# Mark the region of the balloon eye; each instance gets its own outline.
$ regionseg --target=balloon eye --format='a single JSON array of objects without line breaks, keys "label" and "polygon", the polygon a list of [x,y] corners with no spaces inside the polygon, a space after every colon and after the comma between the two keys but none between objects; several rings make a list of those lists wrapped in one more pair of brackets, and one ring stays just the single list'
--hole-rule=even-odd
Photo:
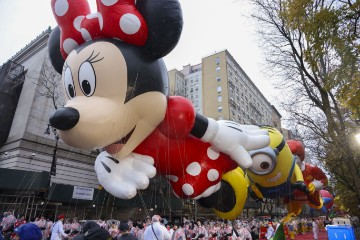
[{"label": "balloon eye", "polygon": [[85,62],[80,66],[79,73],[79,82],[81,89],[84,94],[85,95],[89,97],[94,93],[96,86],[96,77],[93,66],[92,65],[90,62]]},{"label": "balloon eye", "polygon": [[271,156],[261,153],[263,154],[257,154],[253,156],[252,157],[253,163],[251,168],[249,169],[255,173],[260,174],[266,174],[272,171],[274,168],[276,164],[276,160],[273,160]]},{"label": "balloon eye", "polygon": [[266,170],[264,169],[268,169],[270,166],[271,165],[267,162],[263,162],[260,164],[260,168]]},{"label": "balloon eye", "polygon": [[67,67],[64,74],[64,84],[65,90],[67,94],[70,99],[73,99],[76,95],[73,79],[71,71],[69,67]]}]

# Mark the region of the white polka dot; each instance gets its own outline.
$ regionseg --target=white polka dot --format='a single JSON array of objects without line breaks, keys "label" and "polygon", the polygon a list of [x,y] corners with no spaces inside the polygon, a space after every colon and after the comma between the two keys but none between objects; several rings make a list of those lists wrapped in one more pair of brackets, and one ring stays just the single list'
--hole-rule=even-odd
[{"label": "white polka dot", "polygon": [[81,28],[81,29],[80,31],[82,36],[85,41],[89,41],[93,39],[92,38],[90,34],[85,28]]},{"label": "white polka dot", "polygon": [[102,3],[106,6],[111,6],[118,2],[118,0],[101,0]]},{"label": "white polka dot", "polygon": [[207,156],[212,160],[216,160],[220,155],[221,154],[210,147],[208,147],[207,152]]},{"label": "white polka dot", "polygon": [[120,18],[120,20],[119,24],[122,31],[127,34],[132,35],[130,34],[135,34],[140,29],[141,25],[140,21],[136,15],[129,13],[125,14]]},{"label": "white polka dot", "polygon": [[174,175],[165,175],[166,178],[174,182],[177,182],[178,181],[178,177]]},{"label": "white polka dot", "polygon": [[68,39],[65,39],[63,43],[63,47],[64,51],[68,54],[77,47],[78,47],[78,45],[76,41],[70,38],[66,38]]},{"label": "white polka dot", "polygon": [[184,193],[185,194],[189,196],[193,194],[194,192],[194,191],[193,187],[189,184],[185,184],[182,186],[182,190]]},{"label": "white polka dot", "polygon": [[219,173],[218,171],[214,169],[210,169],[207,174],[207,177],[209,181],[216,181],[219,177]]},{"label": "white polka dot", "polygon": [[194,162],[190,164],[189,164],[186,169],[186,172],[190,175],[195,176],[199,175],[201,171],[201,167],[199,163],[198,162]]},{"label": "white polka dot", "polygon": [[80,32],[81,30],[81,23],[85,17],[83,16],[79,16],[75,18],[73,22],[73,25],[76,30]]},{"label": "white polka dot", "polygon": [[58,0],[55,2],[54,11],[55,9],[55,14],[58,16],[64,16],[67,12],[69,8],[69,4],[67,0]]}]

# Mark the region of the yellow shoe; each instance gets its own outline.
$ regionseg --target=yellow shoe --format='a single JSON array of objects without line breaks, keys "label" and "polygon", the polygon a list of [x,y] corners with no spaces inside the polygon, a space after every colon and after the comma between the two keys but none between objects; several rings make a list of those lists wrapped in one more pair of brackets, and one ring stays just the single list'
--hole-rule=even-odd
[{"label": "yellow shoe", "polygon": [[220,196],[222,198],[218,205],[214,206],[213,209],[216,215],[220,218],[229,220],[233,220],[237,218],[241,213],[245,204],[248,194],[248,183],[245,178],[244,173],[241,168],[237,168],[223,175],[222,180],[222,188],[218,191],[221,191]]}]

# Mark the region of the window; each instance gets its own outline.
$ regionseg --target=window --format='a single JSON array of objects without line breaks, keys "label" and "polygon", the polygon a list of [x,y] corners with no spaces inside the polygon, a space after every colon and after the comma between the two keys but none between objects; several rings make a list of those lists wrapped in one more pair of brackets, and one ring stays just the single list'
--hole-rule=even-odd
[{"label": "window", "polygon": [[219,65],[220,61],[219,57],[217,57],[215,61],[216,61],[216,65]]},{"label": "window", "polygon": [[218,96],[218,102],[222,102],[222,96]]},{"label": "window", "polygon": [[219,107],[218,108],[218,112],[222,112],[222,106],[221,106]]},{"label": "window", "polygon": [[221,77],[216,77],[216,79],[218,82],[221,81]]},{"label": "window", "polygon": [[217,92],[220,93],[222,89],[221,90],[221,86],[217,86]]},{"label": "window", "polygon": [[216,70],[217,73],[221,72],[220,71],[220,67],[217,67]]}]

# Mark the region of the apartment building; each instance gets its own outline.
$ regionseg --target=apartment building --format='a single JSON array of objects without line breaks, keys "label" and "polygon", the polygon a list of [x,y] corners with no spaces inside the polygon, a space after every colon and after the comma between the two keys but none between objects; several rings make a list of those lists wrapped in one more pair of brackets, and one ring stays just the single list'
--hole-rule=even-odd
[{"label": "apartment building", "polygon": [[281,116],[274,106],[269,103],[268,101],[228,51],[224,50],[210,55],[203,58],[201,63],[193,66],[189,65],[185,66],[179,71],[175,69],[169,71],[170,90],[170,94],[181,95],[191,100],[197,112],[217,120],[224,119],[231,120],[243,124],[270,125],[275,127],[281,130]]},{"label": "apartment building", "polygon": [[197,113],[203,114],[202,103],[202,64],[198,64],[193,66],[189,64],[183,67],[182,72],[175,69],[168,71],[169,79],[169,83],[170,89],[169,94],[174,95],[183,96],[187,98],[192,102]]}]

